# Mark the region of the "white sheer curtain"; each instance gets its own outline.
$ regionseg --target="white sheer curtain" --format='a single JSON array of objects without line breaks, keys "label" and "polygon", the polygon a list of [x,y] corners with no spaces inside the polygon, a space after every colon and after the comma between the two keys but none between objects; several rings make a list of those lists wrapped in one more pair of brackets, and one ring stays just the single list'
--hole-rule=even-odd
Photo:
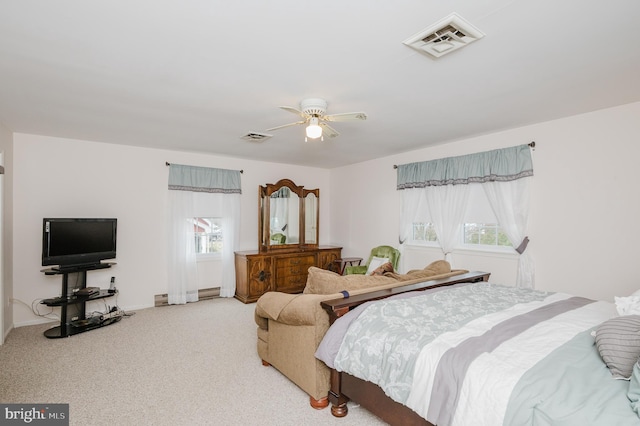
[{"label": "white sheer curtain", "polygon": [[223,234],[222,271],[222,279],[220,293],[220,297],[234,297],[236,286],[234,252],[239,243],[241,194],[215,194],[220,197],[224,197],[224,201],[220,202],[222,209],[221,213]]},{"label": "white sheer curtain", "polygon": [[272,221],[270,224],[272,234],[273,233],[282,233],[286,236],[288,236],[288,225],[289,198],[279,197],[272,197],[270,201],[270,206],[272,210]]},{"label": "white sheer curtain", "polygon": [[519,254],[518,272],[516,282],[516,287],[535,288],[535,270],[534,261],[530,251],[526,250],[528,242],[527,231],[532,176],[515,180],[506,182],[486,182],[482,184],[488,199],[493,209],[499,224],[513,246]]},{"label": "white sheer curtain", "polygon": [[223,247],[221,259],[222,263],[222,281],[220,285],[220,297],[233,297],[235,293],[235,279],[234,252],[238,244],[239,236],[240,204],[240,172],[238,171],[171,164],[169,176],[168,235],[168,304],[182,304],[198,300],[198,281],[195,248],[195,231],[193,219],[197,217],[221,217],[222,227]]},{"label": "white sheer curtain", "polygon": [[194,193],[186,191],[169,191],[168,230],[168,257],[167,261],[168,269],[168,304],[183,304],[198,301],[197,267],[196,263],[194,226],[192,220],[195,216]]},{"label": "white sheer curtain", "polygon": [[[221,258],[222,280],[220,284],[220,297],[233,297],[235,294],[235,277],[234,248],[238,246],[239,230],[240,194],[226,194],[216,193],[198,192],[193,194],[194,202],[194,217],[213,217],[221,219],[222,234],[223,242]],[[176,192],[185,192],[183,191],[173,191]]]},{"label": "white sheer curtain", "polygon": [[420,212],[424,211],[420,207],[424,198],[424,191],[418,188],[406,189],[408,190],[401,191],[400,198],[399,245],[400,256],[399,261],[399,271],[406,271],[405,264],[405,244],[411,239],[413,230],[413,223],[425,221],[420,216]]},{"label": "white sheer curtain", "polygon": [[427,208],[437,236],[439,244],[446,260],[454,267],[453,261],[452,252],[457,246],[461,244],[462,222],[463,224],[469,196],[469,186],[461,184],[459,185],[448,184],[450,185],[432,186],[424,188],[427,204]]},{"label": "white sheer curtain", "polygon": [[466,209],[469,193],[468,185],[444,185],[440,186],[431,186],[424,188],[412,188],[401,191],[400,225],[399,238],[401,255],[400,259],[403,260],[404,245],[411,237],[414,222],[432,223],[438,238],[438,242],[446,260],[453,266],[453,259],[451,253],[460,243],[462,230],[461,225]]}]

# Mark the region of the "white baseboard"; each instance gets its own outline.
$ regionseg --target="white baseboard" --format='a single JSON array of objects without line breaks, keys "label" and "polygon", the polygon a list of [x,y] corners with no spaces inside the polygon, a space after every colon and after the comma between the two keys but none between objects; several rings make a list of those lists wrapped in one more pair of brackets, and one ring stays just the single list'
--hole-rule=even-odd
[{"label": "white baseboard", "polygon": [[17,328],[27,326],[36,325],[59,322],[60,321],[55,319],[41,318],[37,318],[30,320],[22,321],[14,323],[14,327]]},{"label": "white baseboard", "polygon": [[7,337],[9,334],[12,329],[13,331],[14,326],[12,323],[4,333],[3,335],[3,339],[0,341],[0,345],[1,345],[6,341]]},{"label": "white baseboard", "polygon": [[[220,293],[220,287],[211,287],[213,288],[199,289],[198,292],[198,300],[204,300],[211,299],[215,297],[219,297]],[[155,307],[164,306],[168,306],[168,294],[160,294],[154,296]]]}]

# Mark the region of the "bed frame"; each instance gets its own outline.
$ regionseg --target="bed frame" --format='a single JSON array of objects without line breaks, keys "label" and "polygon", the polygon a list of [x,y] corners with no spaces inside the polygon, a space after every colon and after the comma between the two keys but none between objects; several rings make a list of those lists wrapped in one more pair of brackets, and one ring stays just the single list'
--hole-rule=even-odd
[{"label": "bed frame", "polygon": [[[352,401],[359,404],[391,425],[421,425],[434,426],[426,420],[407,407],[389,398],[380,387],[373,383],[365,381],[345,373],[331,369],[331,387],[329,393],[329,400],[332,404],[331,411],[335,417],[343,417],[348,414],[347,401]],[[437,287],[448,286],[460,283],[469,283],[488,281],[490,273],[475,271],[443,279],[430,281],[382,290],[346,298],[329,300],[321,302],[321,306],[328,312],[331,324],[338,318],[364,302],[383,299],[395,295],[411,291],[419,291]]]}]

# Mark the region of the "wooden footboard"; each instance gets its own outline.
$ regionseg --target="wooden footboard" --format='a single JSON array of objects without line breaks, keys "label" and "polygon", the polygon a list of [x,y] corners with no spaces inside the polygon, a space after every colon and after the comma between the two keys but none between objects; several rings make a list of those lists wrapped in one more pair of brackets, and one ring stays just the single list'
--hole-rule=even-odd
[{"label": "wooden footboard", "polygon": [[[347,401],[352,400],[392,425],[433,425],[405,406],[394,401],[385,394],[381,388],[373,383],[362,380],[350,375],[331,369],[331,387],[329,393],[329,400],[332,404],[331,411],[334,416],[343,417],[348,414]],[[462,283],[488,281],[490,273],[475,271],[439,280],[427,281],[420,283],[383,290],[341,299],[335,299],[321,302],[322,307],[329,313],[331,323],[357,306],[368,301],[383,299],[397,294]]]},{"label": "wooden footboard", "polygon": [[365,302],[383,299],[392,296],[412,291],[419,291],[437,287],[446,286],[462,283],[488,281],[491,273],[485,272],[475,271],[436,280],[425,281],[404,286],[400,286],[338,299],[334,299],[321,302],[321,306],[329,313],[331,325],[339,317],[345,314],[350,310]]}]

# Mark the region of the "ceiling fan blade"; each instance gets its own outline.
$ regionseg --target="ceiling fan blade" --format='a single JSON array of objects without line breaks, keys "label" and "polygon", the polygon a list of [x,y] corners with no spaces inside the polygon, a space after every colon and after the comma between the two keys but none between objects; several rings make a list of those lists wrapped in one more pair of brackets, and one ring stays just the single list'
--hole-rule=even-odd
[{"label": "ceiling fan blade", "polygon": [[343,113],[326,115],[320,118],[324,120],[332,122],[355,121],[362,120],[367,120],[367,114],[363,112],[352,112],[350,113]]},{"label": "ceiling fan blade", "polygon": [[280,108],[284,110],[300,116],[304,118],[308,118],[307,114],[304,113],[296,108],[287,106],[280,106]]},{"label": "ceiling fan blade", "polygon": [[333,128],[326,123],[322,122],[319,124],[321,128],[322,126],[323,132],[323,136],[326,136],[330,138],[334,138],[338,136],[339,136],[339,132],[338,132]]},{"label": "ceiling fan blade", "polygon": [[267,129],[265,130],[267,131],[271,131],[280,129],[288,127],[302,124],[306,123],[306,120],[302,121],[300,121],[283,125]]}]

